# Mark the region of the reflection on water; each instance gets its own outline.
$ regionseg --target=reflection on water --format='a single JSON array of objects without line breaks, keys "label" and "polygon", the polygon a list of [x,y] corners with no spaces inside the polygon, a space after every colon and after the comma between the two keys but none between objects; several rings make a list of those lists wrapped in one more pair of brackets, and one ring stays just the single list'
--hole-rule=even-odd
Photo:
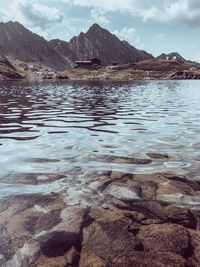
[{"label": "reflection on water", "polygon": [[[0,190],[6,189],[5,178],[17,174],[58,174],[65,175],[67,183],[80,183],[83,176],[87,173],[98,171],[115,170],[133,173],[146,173],[161,171],[175,171],[181,174],[189,173],[191,177],[197,176],[199,168],[200,156],[200,81],[154,81],[152,82],[118,83],[111,84],[107,83],[39,83],[17,82],[5,82],[0,84],[0,179],[2,183]],[[128,164],[124,159],[120,162],[104,160],[110,156],[149,159],[147,153],[161,153],[168,154],[171,158],[167,161],[154,159],[150,164]],[[7,179],[12,186],[7,187],[8,192],[10,187],[16,187],[17,181]],[[19,186],[19,191],[23,189]]]}]

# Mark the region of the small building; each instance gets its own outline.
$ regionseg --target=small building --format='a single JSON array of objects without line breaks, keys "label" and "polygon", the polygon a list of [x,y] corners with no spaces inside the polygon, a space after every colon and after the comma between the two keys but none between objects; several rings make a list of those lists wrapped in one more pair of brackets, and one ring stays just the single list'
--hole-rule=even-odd
[{"label": "small building", "polygon": [[120,64],[117,62],[112,62],[112,66],[118,66]]},{"label": "small building", "polygon": [[92,60],[91,58],[91,62],[93,66],[101,66],[101,60],[97,58],[93,58]]},{"label": "small building", "polygon": [[75,64],[75,68],[88,68],[97,67],[101,66],[101,60],[97,58],[92,58],[94,59],[88,60],[76,61]]}]

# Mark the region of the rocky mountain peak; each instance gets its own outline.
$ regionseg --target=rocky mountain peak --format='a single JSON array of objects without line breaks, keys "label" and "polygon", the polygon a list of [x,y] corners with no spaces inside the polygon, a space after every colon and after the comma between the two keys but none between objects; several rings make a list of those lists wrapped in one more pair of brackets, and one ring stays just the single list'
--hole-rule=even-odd
[{"label": "rocky mountain peak", "polygon": [[103,65],[109,65],[114,62],[118,62],[120,64],[125,64],[133,62],[137,62],[143,60],[151,59],[154,57],[144,51],[140,51],[126,42],[121,41],[119,38],[107,30],[95,23],[89,29],[86,33],[82,33],[77,36],[73,37],[69,43],[70,50],[74,51],[80,60],[85,59],[90,59],[94,57],[98,58],[102,61]]},{"label": "rocky mountain peak", "polygon": [[0,23],[0,50],[14,65],[16,61],[31,63],[39,63],[45,66],[58,70],[65,70],[69,66],[65,59],[58,54],[49,44],[47,40],[40,36],[32,32],[26,28],[18,22],[10,21],[6,23]]},{"label": "rocky mountain peak", "polygon": [[102,28],[99,24],[95,23],[88,29],[87,33],[97,32],[99,31],[103,31],[106,30]]}]

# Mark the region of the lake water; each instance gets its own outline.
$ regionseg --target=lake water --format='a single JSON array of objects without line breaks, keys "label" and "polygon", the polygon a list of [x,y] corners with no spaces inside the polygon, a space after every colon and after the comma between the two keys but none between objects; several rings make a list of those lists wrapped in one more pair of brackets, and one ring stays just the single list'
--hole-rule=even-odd
[{"label": "lake water", "polygon": [[[1,82],[0,87],[0,197],[28,193],[43,193],[56,192],[68,186],[83,185],[85,176],[91,173],[108,171],[112,170],[133,173],[175,172],[180,175],[186,175],[192,179],[198,179],[200,167],[200,81],[156,81],[124,83],[74,83],[58,82],[32,83],[16,81],[17,82]],[[148,153],[168,154],[170,158],[166,160],[154,160],[149,164],[129,164],[125,161],[120,163],[110,160],[110,156],[115,157],[121,157],[149,159]],[[39,185],[36,181],[40,181]]]}]

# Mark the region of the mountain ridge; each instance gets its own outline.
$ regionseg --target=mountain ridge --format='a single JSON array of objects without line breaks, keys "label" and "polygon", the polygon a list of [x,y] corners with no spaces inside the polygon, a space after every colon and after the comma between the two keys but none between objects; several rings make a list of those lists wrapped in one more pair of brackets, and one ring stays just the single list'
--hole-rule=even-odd
[{"label": "mountain ridge", "polygon": [[144,60],[151,59],[154,57],[145,51],[139,50],[129,44],[128,42],[122,41],[115,35],[110,32],[106,29],[103,28],[96,23],[90,27],[86,33],[81,32],[78,36],[74,36],[69,42],[69,48],[76,53],[80,60],[95,57],[101,58],[103,65],[109,65],[113,62],[117,62],[120,64],[126,64],[132,62],[138,62]]},{"label": "mountain ridge", "polygon": [[[137,49],[126,41],[122,41],[114,34],[103,28],[99,24],[95,23],[85,32],[81,32],[78,36],[73,36],[69,42],[57,39],[55,39],[48,41],[43,37],[30,31],[18,22],[9,21],[8,23],[0,22],[0,52],[5,55],[10,62],[15,65],[15,62],[36,63],[40,63],[40,64],[56,70],[62,71],[67,69],[73,67],[76,60],[84,60],[96,57],[100,59],[105,66],[110,65],[114,62],[116,62],[120,65],[131,63],[136,63],[141,61],[153,59],[153,55],[143,50]],[[175,52],[168,54],[162,54],[157,58],[164,59],[176,55],[178,59],[186,61],[182,56]]]},{"label": "mountain ridge", "polygon": [[38,35],[32,32],[26,28],[18,22],[14,22],[10,21],[6,23],[0,22],[0,52],[6,56],[13,64],[15,60],[17,60],[28,63],[33,62],[38,62],[44,65],[58,70],[62,70],[66,69],[67,62],[64,59],[64,58],[53,49],[45,38]]}]

